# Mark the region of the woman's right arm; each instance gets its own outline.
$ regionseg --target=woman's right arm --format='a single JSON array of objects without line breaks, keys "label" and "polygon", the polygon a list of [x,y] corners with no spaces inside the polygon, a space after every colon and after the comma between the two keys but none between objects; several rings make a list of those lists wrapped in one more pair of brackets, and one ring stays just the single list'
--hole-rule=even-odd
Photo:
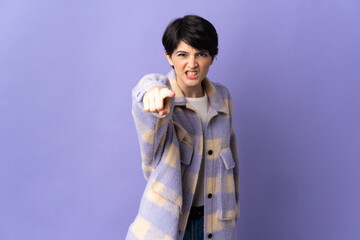
[{"label": "woman's right arm", "polygon": [[142,161],[142,166],[145,178],[148,179],[151,173],[158,163],[165,139],[169,122],[171,118],[173,98],[175,94],[171,91],[167,77],[160,74],[148,74],[142,78],[132,91],[132,112],[137,130],[141,153]]}]

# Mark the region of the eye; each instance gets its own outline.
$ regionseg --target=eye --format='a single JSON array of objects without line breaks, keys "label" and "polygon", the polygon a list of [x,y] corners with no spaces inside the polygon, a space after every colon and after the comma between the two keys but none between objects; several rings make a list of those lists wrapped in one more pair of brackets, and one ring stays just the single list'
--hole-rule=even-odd
[{"label": "eye", "polygon": [[206,57],[209,55],[205,52],[201,52],[197,54],[202,57]]},{"label": "eye", "polygon": [[187,56],[186,55],[185,53],[180,53],[176,56],[183,57]]}]

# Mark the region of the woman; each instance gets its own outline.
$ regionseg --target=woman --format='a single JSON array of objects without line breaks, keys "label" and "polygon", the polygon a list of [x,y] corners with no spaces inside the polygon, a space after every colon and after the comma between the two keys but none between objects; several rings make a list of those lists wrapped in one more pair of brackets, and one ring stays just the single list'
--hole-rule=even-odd
[{"label": "woman", "polygon": [[138,214],[129,229],[126,239],[214,239],[219,240],[236,239],[235,223],[239,213],[239,184],[238,157],[232,119],[232,112],[233,108],[230,94],[227,88],[218,83],[211,82],[206,76],[218,52],[218,39],[216,30],[210,22],[198,16],[188,15],[171,22],[165,30],[162,41],[165,49],[165,55],[173,70],[166,76],[159,74],[151,74],[144,76],[132,91],[133,101],[133,115],[139,138],[144,176],[148,182],[142,198]]}]

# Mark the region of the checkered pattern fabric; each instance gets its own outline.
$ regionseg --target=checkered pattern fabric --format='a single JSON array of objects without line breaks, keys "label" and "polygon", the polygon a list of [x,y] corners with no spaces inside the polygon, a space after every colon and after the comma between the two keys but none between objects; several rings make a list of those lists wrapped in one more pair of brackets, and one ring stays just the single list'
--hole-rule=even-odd
[{"label": "checkered pattern fabric", "polygon": [[[232,119],[233,103],[228,89],[221,84],[212,82],[207,77],[203,80],[202,84],[209,98],[209,106],[204,132],[198,114],[187,102],[177,83],[173,69],[167,76],[160,74],[149,74],[143,77],[132,91],[133,103],[132,111],[139,139],[143,171],[147,184],[141,200],[139,211],[133,223],[130,225],[126,239],[157,240],[182,240],[184,234],[198,178],[201,161],[205,150],[205,183],[204,204],[204,239],[227,240],[236,239],[235,223],[239,213],[239,168],[237,148]],[[171,103],[171,113],[166,116],[162,116],[144,111],[142,100],[144,95],[148,89],[155,86],[164,86],[175,92],[175,97],[170,99]]]}]

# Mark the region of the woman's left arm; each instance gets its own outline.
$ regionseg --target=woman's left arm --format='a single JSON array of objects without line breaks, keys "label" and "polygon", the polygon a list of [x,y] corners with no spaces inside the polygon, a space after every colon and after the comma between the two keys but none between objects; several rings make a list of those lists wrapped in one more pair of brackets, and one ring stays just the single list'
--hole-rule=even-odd
[{"label": "woman's left arm", "polygon": [[239,204],[240,198],[239,194],[240,192],[240,181],[239,174],[240,170],[239,165],[239,157],[237,143],[236,137],[234,129],[233,118],[233,101],[231,96],[229,92],[229,97],[230,115],[231,127],[230,146],[231,150],[235,164],[234,172],[235,188],[236,204],[236,208],[237,214],[236,212],[237,219],[240,215],[240,208]]}]

